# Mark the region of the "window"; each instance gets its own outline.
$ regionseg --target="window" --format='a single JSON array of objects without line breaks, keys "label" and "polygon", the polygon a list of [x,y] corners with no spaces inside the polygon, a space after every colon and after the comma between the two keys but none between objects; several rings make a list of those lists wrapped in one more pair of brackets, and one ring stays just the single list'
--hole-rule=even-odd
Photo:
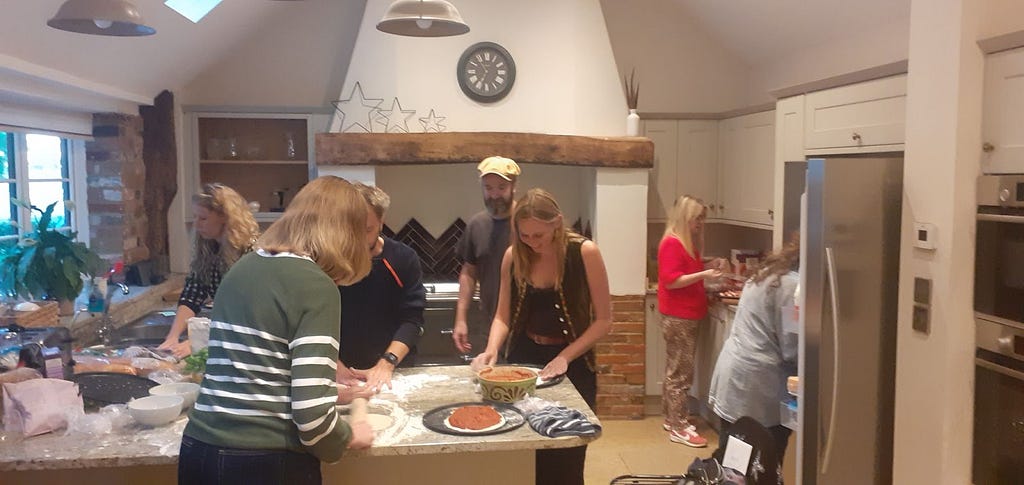
[{"label": "window", "polygon": [[64,201],[72,200],[72,181],[69,162],[72,142],[52,135],[0,132],[0,249],[12,246],[17,243],[18,236],[32,231],[33,225],[39,219],[39,214],[14,204],[10,199],[16,197],[42,209],[56,201],[50,226],[56,228],[65,228],[69,231],[73,229],[73,219]]}]

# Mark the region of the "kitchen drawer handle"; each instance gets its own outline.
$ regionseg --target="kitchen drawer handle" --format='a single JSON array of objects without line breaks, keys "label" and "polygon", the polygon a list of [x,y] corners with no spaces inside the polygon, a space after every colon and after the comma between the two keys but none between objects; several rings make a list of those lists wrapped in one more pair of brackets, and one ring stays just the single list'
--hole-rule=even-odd
[{"label": "kitchen drawer handle", "polygon": [[855,132],[853,132],[852,136],[852,140],[858,143],[860,143],[862,139],[861,135],[859,133]]},{"label": "kitchen drawer handle", "polygon": [[452,328],[445,328],[440,330],[440,334],[443,335],[452,335],[454,331],[454,329]]},{"label": "kitchen drawer handle", "polygon": [[984,142],[982,148],[983,152],[987,153],[991,153],[995,150],[995,146],[991,143],[987,142]]}]

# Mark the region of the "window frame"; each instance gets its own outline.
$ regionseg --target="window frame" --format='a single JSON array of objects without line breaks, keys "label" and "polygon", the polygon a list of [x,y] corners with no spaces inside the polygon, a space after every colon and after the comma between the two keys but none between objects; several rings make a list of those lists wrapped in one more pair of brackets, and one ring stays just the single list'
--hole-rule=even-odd
[{"label": "window frame", "polygon": [[[0,179],[0,183],[13,184],[15,197],[26,201],[30,200],[29,186],[33,182],[63,182],[65,191],[74,204],[74,210],[67,210],[66,219],[68,225],[58,229],[63,232],[70,231],[78,232],[78,241],[89,241],[86,176],[85,165],[85,143],[81,139],[62,137],[51,133],[7,130],[2,130],[10,136],[11,141],[9,145],[12,149],[8,159],[11,164],[9,178]],[[62,178],[52,178],[28,179],[28,148],[27,135],[57,136],[62,142]],[[18,230],[16,235],[0,236],[0,242],[15,240],[32,231],[32,214],[30,209],[18,206],[16,212]]]}]

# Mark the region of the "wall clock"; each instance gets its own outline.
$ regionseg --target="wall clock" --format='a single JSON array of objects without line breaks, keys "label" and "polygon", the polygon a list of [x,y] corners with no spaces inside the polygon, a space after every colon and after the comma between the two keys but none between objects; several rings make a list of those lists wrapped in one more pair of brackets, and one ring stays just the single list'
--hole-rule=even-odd
[{"label": "wall clock", "polygon": [[481,42],[468,47],[460,58],[457,67],[457,79],[462,90],[469,98],[482,103],[492,103],[502,99],[508,94],[514,84],[516,73],[515,63],[508,51],[494,42]]}]

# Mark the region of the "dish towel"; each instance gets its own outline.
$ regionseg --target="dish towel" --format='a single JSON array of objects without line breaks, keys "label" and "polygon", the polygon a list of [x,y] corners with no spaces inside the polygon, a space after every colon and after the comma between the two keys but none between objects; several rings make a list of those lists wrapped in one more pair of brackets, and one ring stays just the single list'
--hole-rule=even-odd
[{"label": "dish towel", "polygon": [[531,427],[539,434],[550,437],[573,436],[587,436],[599,434],[602,426],[591,423],[581,411],[560,406],[550,406],[530,414],[527,419]]}]

